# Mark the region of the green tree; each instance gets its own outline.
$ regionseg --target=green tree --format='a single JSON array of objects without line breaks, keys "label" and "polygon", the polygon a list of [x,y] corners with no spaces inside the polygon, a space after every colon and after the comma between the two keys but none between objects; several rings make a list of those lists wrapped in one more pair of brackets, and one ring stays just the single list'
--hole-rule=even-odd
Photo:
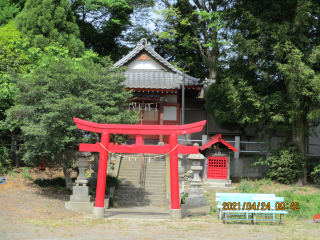
[{"label": "green tree", "polygon": [[[136,22],[136,26],[132,26],[132,18],[135,8],[143,9],[154,4],[152,0],[121,0],[117,1],[111,0],[99,0],[101,1],[93,0],[88,1],[82,0],[72,0],[72,9],[77,19],[77,23],[80,29],[81,40],[84,42],[86,49],[92,49],[101,56],[110,56],[113,61],[117,61],[124,55],[128,53],[129,48],[124,41],[131,41],[130,36],[137,30],[141,31],[141,27],[142,23]],[[128,30],[132,34],[125,35]]]},{"label": "green tree", "polygon": [[19,72],[25,71],[24,70],[25,65],[30,63],[28,56],[27,51],[30,46],[29,41],[23,37],[20,31],[16,27],[14,21],[10,21],[7,25],[0,27],[0,74],[2,75],[7,74],[10,69],[14,71]]},{"label": "green tree", "polygon": [[[81,59],[66,57],[48,58],[47,63],[34,69],[30,74],[16,76],[17,85],[20,91],[16,96],[16,105],[11,108],[7,111],[7,122],[20,120],[23,140],[22,150],[23,152],[23,160],[30,163],[38,163],[43,153],[50,157],[57,152],[65,152],[68,147],[73,146],[78,147],[79,142],[86,142],[91,141],[83,131],[78,130],[73,120],[74,117],[100,123],[136,123],[138,120],[136,113],[127,109],[128,105],[127,100],[131,95],[130,91],[126,91],[123,84],[124,78],[122,74],[125,69],[113,68],[112,62],[108,59],[101,60],[101,63],[94,63],[93,59],[97,59],[97,55],[91,52],[87,52]],[[71,190],[72,184],[68,170],[67,160],[65,158],[62,162],[67,187]],[[90,133],[95,139],[96,135]]]},{"label": "green tree", "polygon": [[[195,73],[202,69],[201,75],[211,79],[215,79],[216,73],[216,67],[219,55],[219,48],[225,43],[218,35],[219,30],[225,25],[223,19],[223,8],[227,1],[218,0],[202,1],[180,0],[175,1],[161,0],[164,5],[164,9],[160,12],[163,17],[160,21],[164,21],[164,24],[160,23],[158,36],[164,41],[164,45],[168,52],[171,52],[172,59],[177,62],[182,61],[186,62],[193,68],[188,70]],[[189,64],[191,60],[193,64]]]},{"label": "green tree", "polygon": [[84,48],[84,44],[79,38],[79,28],[75,22],[75,18],[70,8],[70,4],[68,0],[27,0],[21,13],[16,18],[16,23],[19,30],[30,39],[31,44],[42,49],[51,44],[52,41],[56,42],[69,48],[70,56],[75,56],[79,57],[83,54]]},{"label": "green tree", "polygon": [[[281,1],[271,0],[265,1],[251,0],[241,1],[236,0],[231,3],[232,8],[229,12],[228,28],[224,34],[229,35],[230,45],[222,52],[218,70],[217,83],[212,85],[208,91],[206,107],[217,124],[231,130],[238,128],[251,129],[255,127],[266,128],[272,131],[280,129],[285,130],[287,141],[298,144],[302,158],[306,155],[306,138],[311,130],[308,122],[320,116],[319,98],[320,94],[320,32],[319,26],[320,2],[313,0],[289,0]],[[306,168],[304,174],[304,182],[306,182]]]},{"label": "green tree", "polygon": [[14,19],[14,18],[23,8],[26,0],[1,0],[0,3],[0,27],[3,25],[7,24],[9,22]]}]

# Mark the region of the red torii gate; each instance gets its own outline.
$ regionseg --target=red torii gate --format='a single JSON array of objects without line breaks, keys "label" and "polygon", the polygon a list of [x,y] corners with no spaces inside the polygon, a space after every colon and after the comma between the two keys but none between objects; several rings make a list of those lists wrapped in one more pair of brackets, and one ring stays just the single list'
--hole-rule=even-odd
[{"label": "red torii gate", "polygon": [[[170,174],[171,196],[171,206],[170,215],[171,219],[181,219],[181,213],[179,195],[178,159],[178,154],[199,154],[199,146],[182,146],[181,144],[177,145],[177,135],[182,135],[201,131],[206,122],[206,120],[190,124],[182,125],[138,125],[116,124],[103,124],[95,123],[76,118],[73,119],[79,129],[102,134],[101,139],[101,143],[97,142],[96,144],[80,144],[79,151],[100,152],[97,184],[96,199],[95,205],[93,213],[96,217],[104,218],[104,205],[107,165],[109,152],[126,153],[141,153],[162,154],[166,154],[170,153]],[[136,145],[115,145],[110,142],[110,134],[136,134]],[[143,145],[143,135],[169,135],[169,144],[165,144],[164,146]]]}]

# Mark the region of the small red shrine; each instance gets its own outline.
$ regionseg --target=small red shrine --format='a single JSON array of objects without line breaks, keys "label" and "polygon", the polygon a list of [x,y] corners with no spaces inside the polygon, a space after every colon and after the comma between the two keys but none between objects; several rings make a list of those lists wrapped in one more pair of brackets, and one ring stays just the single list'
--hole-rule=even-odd
[{"label": "small red shrine", "polygon": [[215,181],[220,182],[231,183],[230,176],[230,151],[237,152],[239,150],[221,138],[221,133],[210,138],[209,142],[208,142],[201,147],[201,151],[206,149],[207,153],[207,163],[204,170],[206,174],[207,181]]}]

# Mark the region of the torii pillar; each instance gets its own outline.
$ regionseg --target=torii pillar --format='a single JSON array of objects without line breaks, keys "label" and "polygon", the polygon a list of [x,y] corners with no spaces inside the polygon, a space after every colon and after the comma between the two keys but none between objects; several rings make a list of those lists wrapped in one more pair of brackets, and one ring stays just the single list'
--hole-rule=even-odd
[{"label": "torii pillar", "polygon": [[[124,153],[133,153],[170,154],[170,175],[171,197],[171,201],[170,218],[173,220],[181,220],[181,215],[179,189],[178,160],[178,154],[199,154],[199,146],[182,146],[181,144],[177,145],[177,136],[201,131],[206,122],[205,120],[191,124],[181,125],[176,126],[170,125],[137,125],[115,124],[100,124],[91,122],[76,118],[73,119],[79,129],[98,133],[102,133],[101,143],[91,144],[80,144],[79,151],[100,152],[97,184],[96,199],[95,206],[93,210],[93,216],[100,218],[104,218],[105,212],[104,204],[107,166],[109,152]],[[110,142],[110,134],[136,134],[136,145],[115,145]],[[143,145],[143,134],[154,135],[169,135],[169,144],[165,144],[164,146]]]}]

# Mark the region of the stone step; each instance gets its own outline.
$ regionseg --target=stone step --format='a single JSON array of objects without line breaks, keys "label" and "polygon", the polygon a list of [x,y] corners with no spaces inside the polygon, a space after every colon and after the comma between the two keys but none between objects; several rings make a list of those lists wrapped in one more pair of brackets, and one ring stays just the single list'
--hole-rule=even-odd
[{"label": "stone step", "polygon": [[[161,188],[165,189],[165,184],[158,184],[144,185],[142,184],[141,188],[144,189],[146,189],[148,192],[153,191],[158,191],[158,189],[163,189]],[[123,185],[119,186],[119,190],[137,189],[139,189],[139,184],[134,184],[136,185]]]},{"label": "stone step", "polygon": [[[164,191],[166,190],[165,185],[155,185],[153,186],[146,186],[142,189],[145,189],[146,192],[150,192],[159,191],[163,190]],[[139,187],[140,186],[134,187],[130,186],[130,187],[121,186],[119,189],[119,191],[127,191],[135,188],[138,189]]]},{"label": "stone step", "polygon": [[[143,190],[141,192],[142,196],[152,196],[156,198],[157,197],[167,196],[166,195],[166,193],[162,191],[156,192],[147,192]],[[137,196],[139,195],[139,191],[117,191],[115,194],[115,196]]]},{"label": "stone step", "polygon": [[[115,197],[124,196],[122,197],[131,196],[139,196],[139,191],[123,191],[119,190],[121,191],[116,191],[115,193]],[[148,192],[143,190],[142,192],[141,190],[141,195],[144,196],[154,196],[155,198],[158,197],[166,196],[166,192],[164,191],[152,192]]]},{"label": "stone step", "polygon": [[[133,194],[120,193],[116,195],[115,194],[115,199],[120,199],[120,200],[124,199],[131,200],[137,200],[139,197],[139,193]],[[141,198],[150,199],[156,199],[154,200],[161,199],[165,199],[167,194],[163,193],[155,195],[145,194],[146,193],[141,193]]]},{"label": "stone step", "polygon": [[141,200],[140,202],[137,200],[133,200],[129,201],[129,199],[127,200],[116,200],[115,202],[120,206],[166,206],[166,200],[154,201],[152,201],[148,199]]},{"label": "stone step", "polygon": [[150,170],[146,170],[146,174],[166,174],[166,171],[162,169],[158,169],[152,170],[148,169]]},{"label": "stone step", "polygon": [[[166,176],[167,175],[159,173],[161,174],[147,174],[141,178],[142,180],[145,179],[147,180],[145,181],[152,181],[152,179],[157,180],[163,179],[164,181],[166,178]],[[131,181],[140,180],[140,177],[141,176],[139,176],[128,174],[124,175],[119,175],[118,178],[119,180],[124,181]]]},{"label": "stone step", "polygon": [[[146,184],[150,185],[155,184],[155,185],[164,184],[165,186],[166,182],[165,179],[161,178],[157,179],[151,178],[153,179],[147,179],[143,180],[142,178],[141,184]],[[139,184],[140,182],[139,178],[134,180],[130,180],[132,181],[128,180],[122,181],[120,182],[120,186],[127,185],[135,184]]]},{"label": "stone step", "polygon": [[146,177],[155,177],[159,176],[164,177],[166,176],[166,173],[164,172],[146,172]]}]

